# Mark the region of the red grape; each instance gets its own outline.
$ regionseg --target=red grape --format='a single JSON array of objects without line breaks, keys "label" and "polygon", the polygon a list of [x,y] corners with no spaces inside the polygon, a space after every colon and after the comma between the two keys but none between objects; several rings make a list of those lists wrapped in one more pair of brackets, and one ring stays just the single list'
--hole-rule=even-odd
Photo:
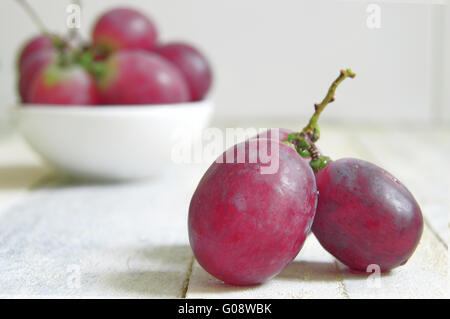
[{"label": "red grape", "polygon": [[115,8],[104,13],[98,20],[93,29],[93,44],[107,52],[111,52],[124,49],[136,49],[151,50],[155,47],[157,38],[157,31],[155,26],[149,18],[136,10],[128,8]]},{"label": "red grape", "polygon": [[30,103],[43,104],[74,105],[87,105],[98,104],[99,100],[98,93],[95,82],[89,73],[80,66],[73,65],[64,67],[53,63],[42,69],[31,85],[28,97]]},{"label": "red grape", "polygon": [[195,101],[202,100],[209,90],[212,82],[212,71],[208,61],[197,49],[190,45],[182,43],[170,43],[156,49],[156,52],[177,66],[186,79],[189,87],[192,100]]},{"label": "red grape", "polygon": [[[213,163],[202,178],[191,200],[188,223],[190,244],[200,265],[212,275],[227,283],[237,285],[252,285],[261,283],[275,276],[298,254],[309,232],[314,216],[317,200],[317,191],[313,172],[307,163],[291,148],[277,141],[264,139],[254,139],[236,145],[224,153],[223,157],[233,159],[233,163],[226,161]],[[250,161],[250,155],[265,150],[262,146],[267,144],[272,161],[280,163],[278,169],[272,174],[262,174],[261,168],[265,166],[264,162],[259,155],[258,160]],[[245,161],[239,161],[239,153],[245,149]]]},{"label": "red grape", "polygon": [[54,47],[51,38],[45,35],[39,35],[29,40],[24,46],[19,55],[18,64],[20,72],[23,72],[23,65],[26,60],[30,57],[39,52],[43,50],[54,49]]},{"label": "red grape", "polygon": [[161,57],[153,53],[142,51],[120,51],[109,57],[105,64],[105,72],[99,82],[99,84],[102,104],[157,104],[187,102],[190,100],[189,91],[185,80],[177,68]]},{"label": "red grape", "polygon": [[312,229],[322,246],[344,264],[355,270],[366,271],[368,265],[373,264],[379,265],[381,271],[387,271],[405,263],[413,253],[421,237],[423,226],[423,220],[420,208],[410,192],[395,178],[390,174],[376,165],[358,159],[346,158],[332,162],[316,175],[317,187],[319,191],[319,200],[316,215]]},{"label": "red grape", "polygon": [[20,74],[19,85],[19,93],[21,97],[23,103],[28,103],[28,96],[29,88],[35,78],[44,67],[55,61],[57,55],[55,49],[49,48],[51,49],[43,49],[24,60],[21,70]]}]

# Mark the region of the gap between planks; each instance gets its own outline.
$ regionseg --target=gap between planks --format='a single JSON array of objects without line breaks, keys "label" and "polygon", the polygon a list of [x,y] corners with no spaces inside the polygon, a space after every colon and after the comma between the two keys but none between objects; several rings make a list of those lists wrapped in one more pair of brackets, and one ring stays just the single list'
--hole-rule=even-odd
[{"label": "gap between planks", "polygon": [[186,278],[183,285],[183,289],[182,291],[181,298],[185,299],[186,298],[189,286],[190,280],[192,273],[195,260],[194,254],[193,256],[192,254],[190,263],[186,273]]}]

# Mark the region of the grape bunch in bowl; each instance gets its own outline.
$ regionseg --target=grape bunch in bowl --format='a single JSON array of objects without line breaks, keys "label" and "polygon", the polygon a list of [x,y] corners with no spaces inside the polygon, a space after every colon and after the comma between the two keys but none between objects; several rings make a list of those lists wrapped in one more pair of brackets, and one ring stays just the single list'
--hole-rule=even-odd
[{"label": "grape bunch in bowl", "polygon": [[28,41],[20,52],[18,60],[19,84],[19,92],[22,103],[61,105],[171,104],[169,103],[183,103],[203,100],[209,91],[212,81],[212,72],[209,63],[204,55],[192,45],[180,42],[164,43],[159,42],[159,34],[155,24],[151,19],[135,9],[127,8],[116,8],[106,12],[99,17],[92,30],[92,40],[87,42],[69,36],[63,37],[46,31]]},{"label": "grape bunch in bowl", "polygon": [[91,178],[110,179],[131,179],[151,176],[162,173],[170,162],[171,145],[170,141],[172,132],[180,128],[195,137],[207,126],[212,115],[213,105],[207,98],[213,79],[212,68],[206,56],[192,44],[185,42],[163,42],[154,21],[140,11],[125,6],[108,10],[98,17],[92,28],[91,39],[87,41],[74,31],[63,36],[50,32],[39,22],[42,32],[25,43],[17,56],[18,92],[21,103],[18,109],[20,129],[28,142],[42,157],[54,166],[74,175]]}]

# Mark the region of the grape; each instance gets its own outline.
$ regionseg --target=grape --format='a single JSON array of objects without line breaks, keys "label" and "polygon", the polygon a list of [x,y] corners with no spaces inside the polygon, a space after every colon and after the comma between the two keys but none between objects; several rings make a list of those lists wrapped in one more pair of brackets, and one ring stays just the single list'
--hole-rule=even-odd
[{"label": "grape", "polygon": [[150,19],[136,10],[128,8],[116,8],[106,12],[99,18],[94,27],[93,32],[93,41],[94,45],[100,48],[104,51],[109,52],[126,49],[136,49],[151,50],[155,47],[157,39],[157,31],[155,26]]},{"label": "grape", "polygon": [[349,268],[360,271],[366,271],[368,265],[375,264],[379,265],[381,271],[387,271],[405,263],[413,253],[421,237],[423,226],[423,220],[420,208],[410,192],[399,181],[386,171],[375,165],[365,161],[349,158],[333,161],[316,175],[317,187],[319,191],[319,200],[315,219],[312,230],[323,247]]},{"label": "grape", "polygon": [[189,91],[185,80],[177,68],[161,57],[153,53],[142,51],[120,51],[109,57],[105,64],[105,72],[100,79],[99,84],[102,104],[158,104],[188,102],[190,99]]},{"label": "grape", "polygon": [[41,71],[36,77],[31,85],[28,97],[30,103],[43,104],[74,105],[87,105],[98,104],[99,100],[98,93],[95,82],[89,73],[80,66],[74,65],[62,67],[55,63],[52,63],[41,70]]},{"label": "grape", "polygon": [[[202,178],[191,200],[189,211],[188,226],[190,243],[196,258],[200,265],[211,274],[224,282],[235,285],[252,285],[261,283],[275,276],[298,254],[309,232],[314,216],[317,200],[317,191],[313,171],[305,161],[291,148],[277,141],[271,140],[269,148],[273,163],[278,161],[279,169],[272,174],[262,174],[261,168],[265,165],[260,155],[257,161],[250,162],[250,155],[263,150],[262,146],[268,143],[268,139],[254,139],[236,145],[224,153],[222,158],[231,158],[235,162],[213,163]],[[245,163],[239,163],[239,150],[245,150],[246,157]]]},{"label": "grape", "polygon": [[22,49],[19,55],[18,62],[19,72],[23,72],[24,63],[25,63],[27,59],[40,52],[43,50],[54,49],[53,44],[51,38],[47,36],[43,35],[39,35],[34,37],[27,42]]},{"label": "grape", "polygon": [[20,74],[19,85],[19,93],[23,103],[27,103],[29,99],[28,98],[28,94],[30,86],[35,78],[43,68],[56,60],[57,55],[55,50],[51,48],[52,49],[43,49],[31,56],[30,56],[23,62]]},{"label": "grape", "polygon": [[156,49],[156,52],[177,66],[186,79],[189,87],[192,100],[195,101],[202,100],[209,90],[212,82],[212,72],[208,61],[197,49],[190,45],[182,43],[170,43]]}]

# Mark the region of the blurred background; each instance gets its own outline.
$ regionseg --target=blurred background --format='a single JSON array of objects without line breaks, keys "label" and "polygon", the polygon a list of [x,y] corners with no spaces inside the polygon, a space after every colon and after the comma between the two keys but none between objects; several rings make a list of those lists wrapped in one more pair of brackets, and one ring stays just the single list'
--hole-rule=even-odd
[{"label": "blurred background", "polygon": [[[246,127],[250,120],[273,120],[298,119],[299,123],[311,113],[313,103],[319,102],[340,68],[351,67],[358,75],[358,79],[338,90],[338,98],[342,104],[328,109],[322,121],[372,123],[403,123],[419,125],[444,125],[450,123],[450,9],[446,1],[407,0],[385,1],[321,0],[311,1],[287,0],[188,0],[128,0],[126,5],[138,8],[152,17],[159,27],[162,41],[182,39],[194,43],[206,53],[214,67],[216,79],[211,96],[217,106],[215,118]],[[15,65],[16,55],[23,42],[39,31],[15,0],[5,0],[0,2],[0,28],[1,40],[0,61],[0,121],[4,131],[11,124],[8,110],[17,102]],[[66,8],[70,0],[31,0],[31,4],[42,18],[49,29],[62,33],[66,31]],[[83,9],[81,28],[83,36],[88,37],[96,17],[107,8],[123,4],[120,0],[82,1]],[[379,9],[379,20],[374,20],[373,2]]]}]

